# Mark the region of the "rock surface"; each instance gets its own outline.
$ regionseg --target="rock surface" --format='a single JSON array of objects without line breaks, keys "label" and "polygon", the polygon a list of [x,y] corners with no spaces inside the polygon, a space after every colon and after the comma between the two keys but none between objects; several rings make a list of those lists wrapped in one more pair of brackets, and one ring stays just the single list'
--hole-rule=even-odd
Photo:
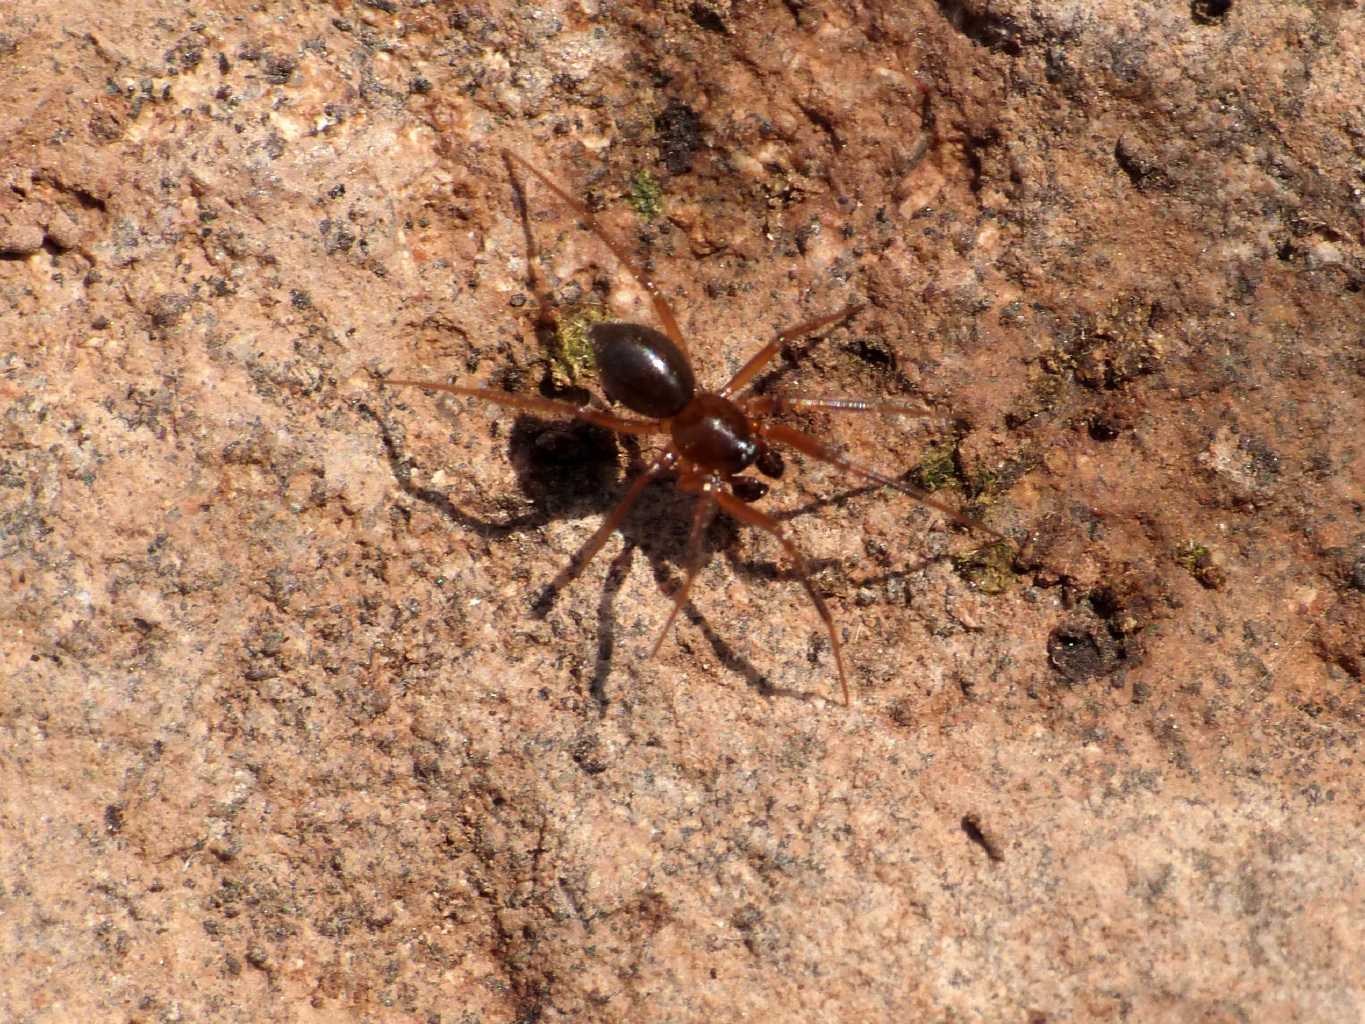
[{"label": "rock surface", "polygon": [[[984,1021],[1346,1022],[1364,1017],[1365,505],[1365,14],[1358,3],[1027,4],[1016,0],[425,2],[178,4],[29,0],[0,21],[0,1016],[9,1021]],[[782,519],[810,560],[851,664],[853,706],[842,708],[825,631],[772,539],[722,520],[708,534],[709,565],[658,658],[645,659],[680,579],[691,500],[659,484],[580,579],[549,599],[544,588],[615,503],[648,444],[375,382],[390,373],[563,395],[564,374],[537,333],[528,243],[502,147],[523,155],[601,213],[677,309],[702,381],[718,384],[778,328],[862,301],[849,322],[792,345],[762,386],[917,402],[932,418],[800,416],[804,427],[978,515],[1012,542],[996,548],[914,502],[799,458],[760,506]],[[563,318],[596,300],[613,315],[651,322],[642,290],[563,205],[534,180],[524,182],[537,265]]]}]

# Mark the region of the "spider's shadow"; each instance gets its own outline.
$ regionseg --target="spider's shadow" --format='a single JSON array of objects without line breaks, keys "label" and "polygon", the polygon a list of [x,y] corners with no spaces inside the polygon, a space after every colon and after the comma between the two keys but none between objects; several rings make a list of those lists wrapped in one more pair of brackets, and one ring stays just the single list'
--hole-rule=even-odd
[{"label": "spider's shadow", "polygon": [[[637,505],[617,529],[624,543],[609,567],[599,603],[597,659],[588,687],[602,710],[606,703],[605,685],[611,671],[615,649],[615,600],[622,588],[637,550],[645,555],[666,608],[670,606],[685,577],[690,500],[681,498],[668,477],[663,477],[646,489]],[[779,687],[721,635],[690,599],[682,605],[681,614],[702,634],[718,661],[763,696],[784,696],[806,701],[825,700],[829,694]],[[744,560],[735,555],[735,542],[742,525],[720,512],[704,534],[701,573],[717,551],[722,553],[735,573],[752,581],[782,582],[801,587],[800,577],[794,568],[769,560]],[[605,516],[615,508],[627,484],[645,469],[634,437],[620,438],[630,454],[629,464],[608,498],[598,491],[594,510]],[[880,485],[850,489],[787,511],[769,513],[782,523],[845,502],[850,498],[880,490]],[[577,575],[557,589],[553,582],[544,586],[531,604],[532,613],[542,618],[549,613],[563,591],[577,582]],[[811,576],[840,563],[837,559],[806,559]],[[558,473],[532,486],[532,475],[520,473],[524,491],[562,481]],[[865,584],[885,581],[891,574],[865,580]],[[922,564],[901,571],[914,572]],[[526,417],[526,423],[544,423]]]},{"label": "spider's shadow", "polygon": [[[635,439],[581,423],[546,420],[525,414],[517,416],[507,437],[507,452],[523,495],[532,503],[532,510],[500,520],[476,516],[457,505],[444,492],[415,484],[401,429],[382,413],[363,403],[358,410],[376,423],[396,483],[405,493],[429,506],[460,527],[490,541],[538,529],[561,518],[605,517],[615,508],[628,484],[645,466]],[[671,602],[684,576],[690,502],[682,500],[667,476],[650,485],[618,530],[624,544],[610,561],[598,604],[597,656],[587,686],[601,709],[606,709],[606,683],[616,660],[616,603],[637,550],[646,556],[664,602]],[[821,695],[778,687],[720,634],[690,600],[681,612],[706,640],[718,661],[759,693],[815,700]],[[703,568],[718,550],[724,554],[735,573],[754,581],[784,581],[799,585],[797,574],[773,561],[742,560],[732,551],[740,525],[720,513],[708,528],[704,542]],[[838,504],[879,487],[859,487],[774,515],[783,522]],[[559,588],[547,583],[529,603],[533,615],[544,619],[564,592],[583,582],[575,576]],[[808,566],[814,574],[834,563],[814,558]],[[603,551],[587,568],[608,557]]]}]

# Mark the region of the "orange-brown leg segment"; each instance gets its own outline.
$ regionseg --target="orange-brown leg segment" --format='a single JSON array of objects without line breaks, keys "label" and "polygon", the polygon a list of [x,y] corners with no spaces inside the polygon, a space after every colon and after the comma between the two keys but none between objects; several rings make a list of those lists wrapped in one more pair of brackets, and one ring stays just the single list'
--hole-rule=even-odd
[{"label": "orange-brown leg segment", "polygon": [[933,418],[939,415],[924,405],[841,397],[808,397],[774,394],[748,397],[739,402],[744,411],[752,416],[780,415],[787,412],[817,409],[833,412],[845,412],[904,415],[922,418]]},{"label": "orange-brown leg segment", "polygon": [[639,435],[665,433],[669,430],[661,421],[628,419],[600,411],[585,405],[581,406],[566,402],[486,388],[461,386],[443,383],[406,379],[387,378],[379,382],[387,386],[411,386],[466,397],[478,398],[507,407],[555,416],[571,417],[621,433]]},{"label": "orange-brown leg segment", "polygon": [[556,594],[580,575],[592,559],[621,524],[638,500],[646,486],[661,473],[672,467],[677,458],[672,453],[666,452],[651,463],[631,484],[624,496],[595,532],[572,557],[570,561],[547,587],[547,594]]},{"label": "orange-brown leg segment", "polygon": [[802,432],[783,424],[759,423],[758,432],[767,440],[788,446],[852,474],[898,490],[911,496],[921,503],[939,511],[960,525],[989,535],[999,540],[1007,540],[1003,535],[931,496],[926,492],[909,484],[849,460],[831,447]]},{"label": "orange-brown leg segment", "polygon": [[852,304],[837,312],[810,320],[780,331],[771,341],[751,357],[746,363],[718,393],[723,397],[729,397],[747,385],[778,352],[786,342],[851,317],[863,308],[861,304]]},{"label": "orange-brown leg segment", "polygon": [[665,333],[683,352],[688,351],[677,321],[669,304],[652,279],[631,259],[622,245],[602,227],[591,212],[545,174],[521,157],[507,150],[503,150],[504,158],[516,161],[545,185],[579,217],[584,223],[607,247],[619,262],[636,279],[649,295],[654,308]]},{"label": "orange-brown leg segment", "polygon": [[807,563],[779,522],[728,494],[717,493],[716,498],[722,509],[737,520],[764,530],[773,535],[788,555],[799,578],[825,624],[828,632],[841,686],[844,706],[849,706],[849,689],[841,645],[832,616],[823,600],[811,582]]},{"label": "orange-brown leg segment", "polygon": [[676,594],[669,614],[649,655],[651,659],[657,654],[669,632],[677,615],[685,603],[701,566],[703,553],[702,542],[705,530],[713,517],[717,506],[716,497],[711,491],[703,489],[696,500],[687,549],[687,563],[684,583]]}]

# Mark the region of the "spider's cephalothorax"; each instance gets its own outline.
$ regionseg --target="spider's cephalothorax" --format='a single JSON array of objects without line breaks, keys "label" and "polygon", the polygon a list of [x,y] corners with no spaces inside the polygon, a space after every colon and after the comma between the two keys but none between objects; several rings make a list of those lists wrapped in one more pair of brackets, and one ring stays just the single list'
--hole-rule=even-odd
[{"label": "spider's cephalothorax", "polygon": [[738,474],[755,462],[761,446],[754,434],[754,425],[735,403],[723,397],[709,393],[700,393],[671,421],[671,432],[674,445],[685,459],[689,459],[703,468],[715,471],[728,477]]},{"label": "spider's cephalothorax", "polygon": [[[842,412],[926,414],[922,407],[852,398],[744,394],[747,387],[787,341],[847,319],[859,310],[858,304],[781,331],[749,359],[725,385],[714,392],[699,388],[675,314],[655,285],[589,211],[543,173],[516,155],[504,152],[510,172],[518,162],[570,207],[646,290],[663,330],[626,322],[596,322],[588,330],[604,392],[609,399],[642,418],[622,417],[595,407],[490,389],[407,379],[387,379],[385,384],[408,385],[484,400],[510,408],[575,418],[626,434],[665,436],[667,440],[610,514],[550,586],[556,591],[577,576],[629,513],[648,483],[666,472],[676,473],[679,489],[696,495],[688,547],[687,573],[653,649],[658,650],[689,593],[702,562],[702,540],[705,528],[717,510],[770,533],[781,545],[826,626],[845,702],[850,698],[840,639],[826,604],[811,583],[806,563],[779,521],[750,505],[767,493],[768,485],[742,473],[752,465],[769,478],[781,477],[783,465],[777,446],[785,446],[858,476],[905,492],[963,525],[1001,537],[911,485],[854,462],[815,437],[776,420],[784,412],[806,409]],[[537,280],[542,311],[551,306]],[[533,251],[527,263],[534,269]]]}]

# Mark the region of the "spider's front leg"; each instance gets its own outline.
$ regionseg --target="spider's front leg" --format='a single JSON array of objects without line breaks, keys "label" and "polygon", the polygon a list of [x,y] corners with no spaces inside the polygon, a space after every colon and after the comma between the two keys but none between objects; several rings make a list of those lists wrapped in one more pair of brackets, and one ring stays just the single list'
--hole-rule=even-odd
[{"label": "spider's front leg", "polygon": [[960,526],[988,535],[999,541],[1009,541],[1004,535],[933,497],[925,491],[910,484],[848,459],[830,446],[803,432],[780,423],[759,423],[758,431],[767,441],[786,445],[810,457],[832,465],[845,472],[897,490],[910,496],[920,503],[942,513]]}]

